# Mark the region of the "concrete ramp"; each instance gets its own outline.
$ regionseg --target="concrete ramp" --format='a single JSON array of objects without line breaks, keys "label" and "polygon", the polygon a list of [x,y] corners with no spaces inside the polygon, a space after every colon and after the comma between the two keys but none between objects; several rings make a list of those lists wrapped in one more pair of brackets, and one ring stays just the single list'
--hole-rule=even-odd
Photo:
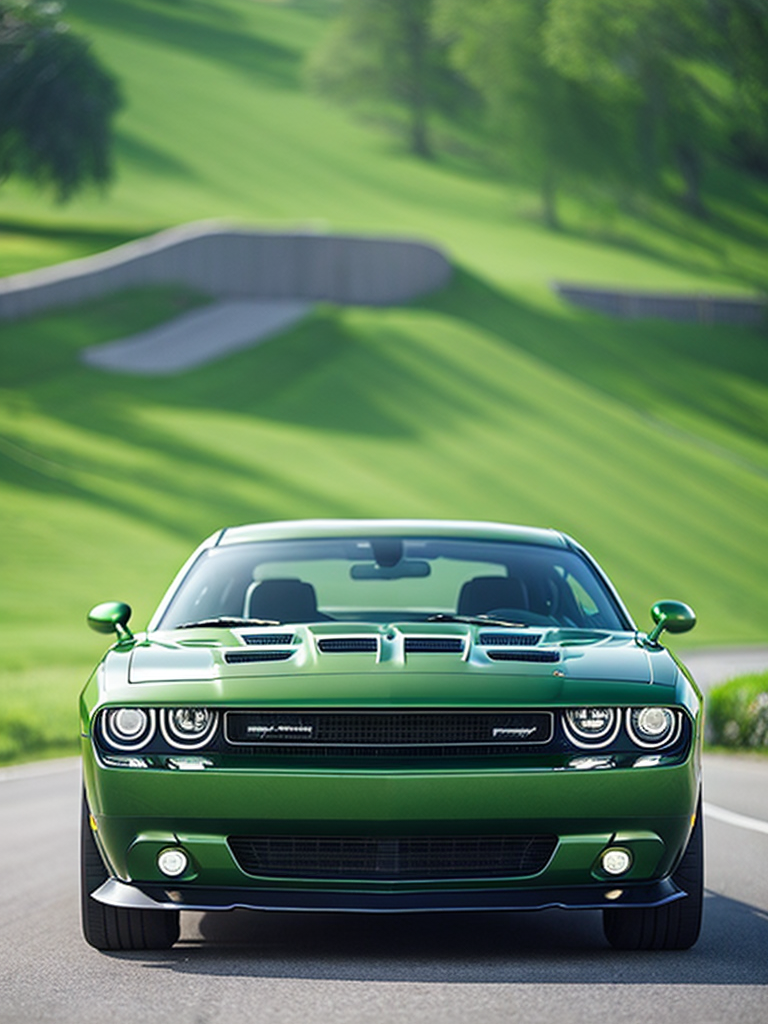
[{"label": "concrete ramp", "polygon": [[136,335],[91,347],[83,351],[82,358],[85,363],[103,370],[141,375],[170,375],[195,368],[234,352],[250,347],[286,329],[306,316],[313,304],[302,300],[242,300],[222,301],[188,312],[169,322]]}]

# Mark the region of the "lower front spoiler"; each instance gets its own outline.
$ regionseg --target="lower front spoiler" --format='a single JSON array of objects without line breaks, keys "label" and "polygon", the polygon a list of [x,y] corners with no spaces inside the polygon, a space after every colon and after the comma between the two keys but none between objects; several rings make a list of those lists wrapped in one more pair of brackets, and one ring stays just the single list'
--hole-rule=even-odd
[{"label": "lower front spoiler", "polygon": [[243,909],[270,911],[393,913],[450,911],[497,911],[560,909],[603,909],[607,907],[644,908],[664,905],[688,895],[668,878],[659,881],[625,887],[508,890],[494,889],[459,889],[434,892],[367,892],[296,890],[254,890],[235,888],[175,888],[152,885],[131,885],[112,878],[90,894],[98,902],[125,909],[209,911]]}]

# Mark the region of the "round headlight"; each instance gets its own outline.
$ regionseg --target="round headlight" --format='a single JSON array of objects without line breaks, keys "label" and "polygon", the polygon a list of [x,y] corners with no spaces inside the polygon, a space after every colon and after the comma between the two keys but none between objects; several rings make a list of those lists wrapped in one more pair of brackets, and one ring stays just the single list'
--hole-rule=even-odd
[{"label": "round headlight", "polygon": [[630,708],[627,713],[627,730],[634,743],[644,748],[655,748],[671,743],[677,736],[680,722],[678,714],[672,709],[659,707]]},{"label": "round headlight", "polygon": [[146,710],[141,708],[113,708],[106,711],[102,718],[102,726],[103,736],[108,745],[119,750],[136,750],[145,746],[154,735],[155,723],[154,711],[150,709]]},{"label": "round headlight", "polygon": [[567,709],[562,720],[565,732],[570,741],[580,747],[601,747],[609,744],[614,740],[618,732],[620,721],[616,709],[603,707]]},{"label": "round headlight", "polygon": [[198,749],[208,743],[216,729],[217,723],[217,713],[207,708],[191,707],[166,709],[162,714],[161,721],[161,729],[166,740],[174,747],[187,749]]}]

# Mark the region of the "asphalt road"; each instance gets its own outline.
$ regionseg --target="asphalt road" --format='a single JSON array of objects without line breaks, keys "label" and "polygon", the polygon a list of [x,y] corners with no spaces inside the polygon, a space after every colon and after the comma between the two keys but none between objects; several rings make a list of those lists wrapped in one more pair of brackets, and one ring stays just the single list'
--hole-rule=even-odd
[{"label": "asphalt road", "polygon": [[709,756],[705,762],[706,903],[703,936],[692,950],[680,953],[616,953],[605,944],[597,912],[424,915],[370,918],[365,916],[234,913],[182,915],[182,940],[172,951],[157,953],[100,953],[85,945],[79,931],[77,878],[80,777],[78,761],[53,762],[0,771],[0,1023],[5,1024],[143,1024],[271,1023],[390,1024],[560,1022],[587,1024],[651,1021],[655,1024],[759,1024],[768,1017],[768,760]]}]

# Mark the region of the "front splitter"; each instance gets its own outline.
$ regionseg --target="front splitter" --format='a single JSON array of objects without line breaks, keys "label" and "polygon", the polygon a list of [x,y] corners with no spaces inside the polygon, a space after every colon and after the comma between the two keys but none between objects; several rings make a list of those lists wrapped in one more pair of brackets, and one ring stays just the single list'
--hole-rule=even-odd
[{"label": "front splitter", "polygon": [[99,902],[124,909],[214,911],[241,909],[269,911],[383,913],[540,910],[549,909],[603,909],[608,907],[645,908],[664,905],[688,895],[668,878],[652,883],[595,888],[505,890],[501,889],[447,889],[436,892],[366,892],[302,890],[180,887],[130,884],[114,879],[108,880],[90,895]]}]

